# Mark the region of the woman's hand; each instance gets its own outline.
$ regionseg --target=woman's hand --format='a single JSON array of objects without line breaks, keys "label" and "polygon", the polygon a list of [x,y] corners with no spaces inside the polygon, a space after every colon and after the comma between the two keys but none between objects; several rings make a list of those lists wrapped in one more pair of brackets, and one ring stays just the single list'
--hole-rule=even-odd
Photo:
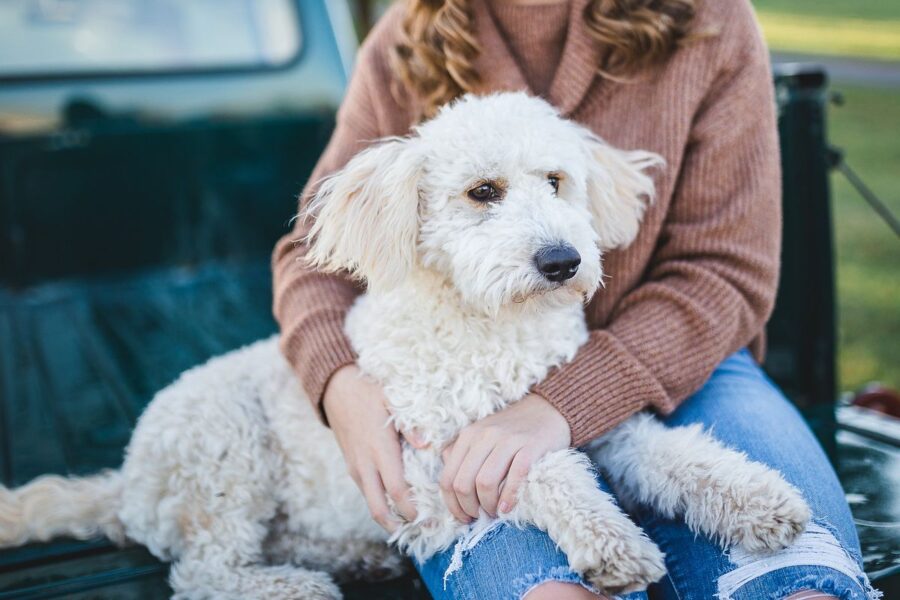
[{"label": "woman's hand", "polygon": [[417,515],[409,494],[409,487],[404,477],[399,436],[395,429],[387,424],[389,416],[383,389],[377,382],[363,375],[356,365],[348,365],[335,372],[329,381],[323,397],[323,409],[345,457],[349,473],[364,495],[373,519],[389,532],[393,532],[400,524],[388,508],[386,494],[392,499],[399,513],[410,522]]},{"label": "woman's hand", "polygon": [[462,430],[455,441],[443,451],[444,468],[440,481],[442,496],[453,515],[462,522],[468,522],[479,516],[479,506],[492,516],[514,509],[519,489],[534,462],[549,452],[569,447],[571,440],[570,428],[561,413],[540,395],[530,394],[525,398],[486,418],[469,425]]}]

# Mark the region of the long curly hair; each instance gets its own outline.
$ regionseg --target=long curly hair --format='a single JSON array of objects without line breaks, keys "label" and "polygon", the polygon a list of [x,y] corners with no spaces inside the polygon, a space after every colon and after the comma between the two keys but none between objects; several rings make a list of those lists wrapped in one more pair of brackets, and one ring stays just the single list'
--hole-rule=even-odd
[{"label": "long curly hair", "polygon": [[[392,50],[392,66],[400,83],[417,101],[421,108],[421,118],[432,116],[440,106],[467,92],[475,90],[480,82],[479,74],[472,65],[480,50],[473,33],[473,0],[405,0],[407,4],[400,40]],[[678,47],[689,38],[697,0],[591,0],[583,14],[585,24],[591,36],[603,51],[598,71],[608,77],[619,79],[628,77],[642,70],[665,62]]]}]

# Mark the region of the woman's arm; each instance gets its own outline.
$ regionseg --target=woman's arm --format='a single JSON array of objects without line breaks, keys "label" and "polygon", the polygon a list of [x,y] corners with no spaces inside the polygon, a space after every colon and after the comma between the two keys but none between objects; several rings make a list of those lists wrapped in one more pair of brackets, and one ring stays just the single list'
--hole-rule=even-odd
[{"label": "woman's arm", "polygon": [[[343,331],[344,317],[360,291],[357,285],[344,275],[320,273],[305,263],[306,246],[301,241],[308,231],[309,223],[297,218],[295,227],[276,244],[272,259],[274,286],[274,315],[280,327],[282,351],[293,367],[315,407],[320,408],[327,382],[338,369],[355,361],[355,354]],[[360,52],[360,63],[355,70],[338,113],[335,130],[300,196],[300,213],[314,194],[320,181],[341,168],[356,154],[379,136],[378,124],[371,109],[370,72]]]},{"label": "woman's arm", "polygon": [[[605,433],[634,414],[650,406],[666,414],[701,387],[719,362],[760,334],[774,304],[778,275],[781,229],[781,186],[775,103],[768,55],[748,3],[737,2],[733,17],[718,36],[716,56],[722,58],[717,76],[696,115],[673,198],[651,263],[642,284],[625,296],[615,309],[606,328],[595,330],[572,362],[550,373],[527,400],[534,408],[548,402],[564,417],[570,428],[572,445],[580,445]],[[472,514],[479,505],[489,511],[497,507],[498,490],[505,479],[499,501],[510,504],[529,464],[518,459],[518,469],[496,469],[496,462],[512,464],[506,439],[512,436],[529,441],[514,454],[535,460],[548,444],[557,447],[564,434],[549,435],[539,419],[529,419],[523,431],[522,409],[514,405],[486,420],[470,425],[447,455],[442,489],[456,515]],[[469,439],[479,439],[477,451],[470,449]]]},{"label": "woman's arm", "polygon": [[[346,276],[320,273],[304,263],[306,248],[301,242],[311,225],[298,219],[294,228],[277,243],[272,258],[274,285],[274,315],[280,327],[282,351],[295,370],[316,409],[320,410],[326,384],[338,369],[355,361],[355,354],[343,331],[344,317],[362,289]],[[300,213],[315,193],[322,179],[344,167],[353,156],[381,137],[406,134],[411,124],[411,109],[398,103],[391,91],[393,78],[388,58],[389,51],[395,42],[403,14],[403,3],[395,3],[378,22],[362,44],[356,58],[356,64],[345,95],[337,114],[335,130],[300,196]]]},{"label": "woman's arm", "polygon": [[[374,520],[390,531],[397,525],[386,503],[386,494],[392,498],[401,515],[408,519],[415,518],[415,509],[408,497],[408,487],[403,476],[399,438],[394,428],[386,426],[389,418],[381,385],[364,377],[354,363],[356,356],[343,330],[345,315],[361,289],[345,276],[320,273],[303,262],[306,246],[299,242],[307,233],[309,224],[298,220],[294,230],[279,241],[273,254],[274,314],[280,326],[282,351],[294,369],[319,415],[330,424],[344,455],[350,474],[365,496]],[[335,131],[301,195],[301,210],[314,193],[320,180],[343,167],[355,154],[380,137],[402,133],[404,113],[391,103],[390,95],[384,88],[387,67],[382,57],[394,18],[385,17],[360,50],[353,76],[338,114]]]}]

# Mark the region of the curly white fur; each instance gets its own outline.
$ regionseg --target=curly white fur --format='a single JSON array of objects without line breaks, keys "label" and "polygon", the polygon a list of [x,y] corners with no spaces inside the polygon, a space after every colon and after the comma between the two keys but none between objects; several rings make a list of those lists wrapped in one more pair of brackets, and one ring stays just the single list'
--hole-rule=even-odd
[{"label": "curly white fur", "polygon": [[[358,353],[360,369],[384,383],[395,426],[417,429],[432,446],[424,450],[403,447],[404,465],[419,515],[391,538],[403,550],[422,560],[449,546],[468,530],[448,512],[439,494],[440,450],[465,426],[521,398],[555,366],[570,360],[588,337],[581,304],[594,293],[602,280],[601,251],[631,242],[654,186],[644,170],[660,162],[654,154],[614,150],[583,128],[560,118],[548,103],[519,94],[502,94],[458,101],[406,138],[387,140],[361,153],[336,175],[324,181],[311,209],[317,216],[310,235],[310,261],[327,270],[347,269],[370,286],[348,314],[345,329]],[[336,598],[340,593],[330,577],[388,576],[401,570],[400,556],[389,550],[387,536],[369,517],[364,499],[350,478],[333,435],[319,423],[273,337],[190,370],[156,396],[139,421],[120,472],[87,480],[42,479],[15,491],[0,489],[0,546],[59,535],[125,534],[164,560],[175,561],[170,580],[178,598]],[[647,503],[666,516],[682,515],[692,528],[753,550],[781,548],[802,531],[809,513],[800,495],[776,473],[725,448],[697,428],[669,429],[641,414],[599,441],[594,455],[630,501]],[[606,592],[641,589],[664,574],[663,554],[596,485],[587,456],[571,450],[547,454],[531,468],[515,510],[503,518],[544,528],[567,554],[573,567]],[[566,243],[582,256],[577,275],[564,282],[551,282],[536,269],[533,256],[544,246]],[[487,180],[502,190],[503,200],[484,205],[467,198],[466,191]],[[558,194],[548,182],[548,173],[561,178]]]}]

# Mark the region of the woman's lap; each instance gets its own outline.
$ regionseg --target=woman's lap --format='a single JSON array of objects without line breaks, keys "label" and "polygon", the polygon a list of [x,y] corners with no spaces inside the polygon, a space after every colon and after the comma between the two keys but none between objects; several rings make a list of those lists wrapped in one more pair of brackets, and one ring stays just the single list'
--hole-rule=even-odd
[{"label": "woman's lap", "polygon": [[[814,515],[810,526],[793,547],[765,558],[745,556],[738,549],[727,554],[712,542],[691,532],[682,522],[662,519],[639,507],[632,516],[667,555],[668,577],[651,589],[651,598],[741,600],[783,597],[801,589],[819,589],[847,599],[867,598],[867,592],[859,581],[861,575],[858,540],[843,492],[827,459],[800,415],[759,369],[745,350],[724,361],[703,388],[664,421],[671,426],[701,423],[720,441],[747,454],[750,458],[776,468],[805,495]],[[569,569],[565,556],[544,533],[534,528],[520,529],[504,524],[489,531],[477,544],[462,553],[462,565],[445,577],[452,559],[453,548],[436,556],[420,566],[420,571],[434,598],[475,598],[487,600],[520,598],[529,588],[549,580],[584,583]],[[627,599],[645,598],[646,594],[632,594]]]}]

